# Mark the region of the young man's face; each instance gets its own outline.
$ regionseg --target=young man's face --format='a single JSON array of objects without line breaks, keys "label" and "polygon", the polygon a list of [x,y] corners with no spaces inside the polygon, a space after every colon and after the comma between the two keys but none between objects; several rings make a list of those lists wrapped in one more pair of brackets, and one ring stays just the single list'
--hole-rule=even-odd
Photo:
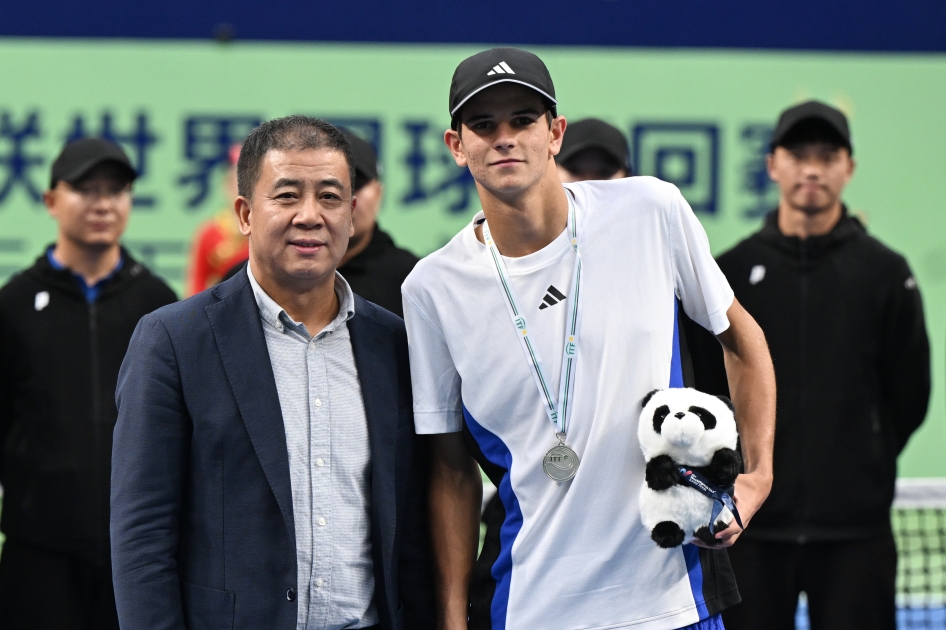
[{"label": "young man's face", "polygon": [[58,223],[60,236],[80,247],[98,249],[106,249],[117,245],[126,227],[132,206],[131,184],[122,168],[112,163],[103,163],[90,170],[88,174],[75,184],[59,181],[54,188],[45,193],[44,200],[50,214]]},{"label": "young man's face", "polygon": [[460,113],[461,130],[447,130],[445,140],[459,166],[468,167],[473,177],[480,186],[499,196],[516,195],[528,189],[541,179],[554,164],[550,164],[560,149],[566,123],[563,117],[554,118],[550,129],[546,115],[547,107],[542,97],[535,91],[517,84],[505,83],[487,89],[473,97],[463,107]]},{"label": "young man's face", "polygon": [[290,289],[303,289],[333,273],[346,250],[353,231],[352,212],[354,205],[347,161],[343,153],[333,149],[311,149],[298,151],[269,151],[263,159],[252,199],[238,197],[235,203],[242,233],[249,237],[252,267],[262,284],[264,279]]},{"label": "young man's face", "polygon": [[810,142],[787,147],[778,146],[768,157],[767,164],[770,178],[779,185],[782,200],[791,207],[809,214],[816,214],[830,209],[837,203],[844,188],[852,177],[855,164],[847,148],[841,147],[825,142]]}]

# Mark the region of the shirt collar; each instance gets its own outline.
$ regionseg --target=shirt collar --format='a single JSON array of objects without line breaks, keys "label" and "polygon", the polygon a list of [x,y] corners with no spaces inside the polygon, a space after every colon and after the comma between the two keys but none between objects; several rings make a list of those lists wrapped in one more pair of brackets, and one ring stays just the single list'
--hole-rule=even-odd
[{"label": "shirt collar", "polygon": [[124,262],[124,252],[121,253],[118,262],[109,274],[91,286],[87,284],[84,278],[64,265],[54,257],[53,252],[56,245],[50,245],[46,251],[46,257],[51,267],[58,271],[69,271],[75,278],[88,304],[96,302],[105,284],[109,282],[122,269]]},{"label": "shirt collar", "polygon": [[339,301],[339,311],[333,321],[315,335],[311,335],[302,323],[294,321],[279,304],[272,299],[260,286],[254,276],[251,264],[247,263],[247,273],[258,307],[261,319],[265,321],[281,332],[285,333],[291,330],[307,338],[318,337],[325,333],[335,331],[353,317],[355,313],[354,295],[347,281],[336,270],[334,289]]}]

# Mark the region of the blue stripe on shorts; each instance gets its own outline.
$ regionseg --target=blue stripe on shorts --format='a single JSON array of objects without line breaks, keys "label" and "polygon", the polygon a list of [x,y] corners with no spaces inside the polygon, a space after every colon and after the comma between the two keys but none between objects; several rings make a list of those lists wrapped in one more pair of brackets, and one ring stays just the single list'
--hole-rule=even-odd
[{"label": "blue stripe on shorts", "polygon": [[681,630],[725,630],[724,627],[721,614],[717,613],[717,614],[691,625],[678,629]]}]

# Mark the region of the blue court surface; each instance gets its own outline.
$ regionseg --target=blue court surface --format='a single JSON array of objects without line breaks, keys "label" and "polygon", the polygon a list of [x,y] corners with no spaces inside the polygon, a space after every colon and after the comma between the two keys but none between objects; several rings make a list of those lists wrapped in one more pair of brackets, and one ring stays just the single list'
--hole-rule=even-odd
[{"label": "blue court surface", "polygon": [[[942,607],[908,608],[898,608],[897,615],[897,624],[898,630],[946,630],[946,606]],[[810,630],[807,602],[804,597],[801,597],[796,612],[796,630]]]}]

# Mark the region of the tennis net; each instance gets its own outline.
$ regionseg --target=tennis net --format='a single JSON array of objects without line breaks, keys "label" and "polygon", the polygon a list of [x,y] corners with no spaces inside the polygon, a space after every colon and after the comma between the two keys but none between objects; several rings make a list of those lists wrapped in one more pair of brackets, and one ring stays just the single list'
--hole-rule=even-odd
[{"label": "tennis net", "polygon": [[[946,478],[926,479],[900,479],[897,483],[896,494],[891,513],[892,526],[898,552],[897,583],[897,630],[946,630]],[[802,593],[796,616],[796,630],[809,630],[806,598]]]},{"label": "tennis net", "polygon": [[892,512],[892,524],[898,550],[897,598],[898,612],[898,630],[925,629],[946,630],[946,478],[930,479],[898,479],[896,496]]}]

